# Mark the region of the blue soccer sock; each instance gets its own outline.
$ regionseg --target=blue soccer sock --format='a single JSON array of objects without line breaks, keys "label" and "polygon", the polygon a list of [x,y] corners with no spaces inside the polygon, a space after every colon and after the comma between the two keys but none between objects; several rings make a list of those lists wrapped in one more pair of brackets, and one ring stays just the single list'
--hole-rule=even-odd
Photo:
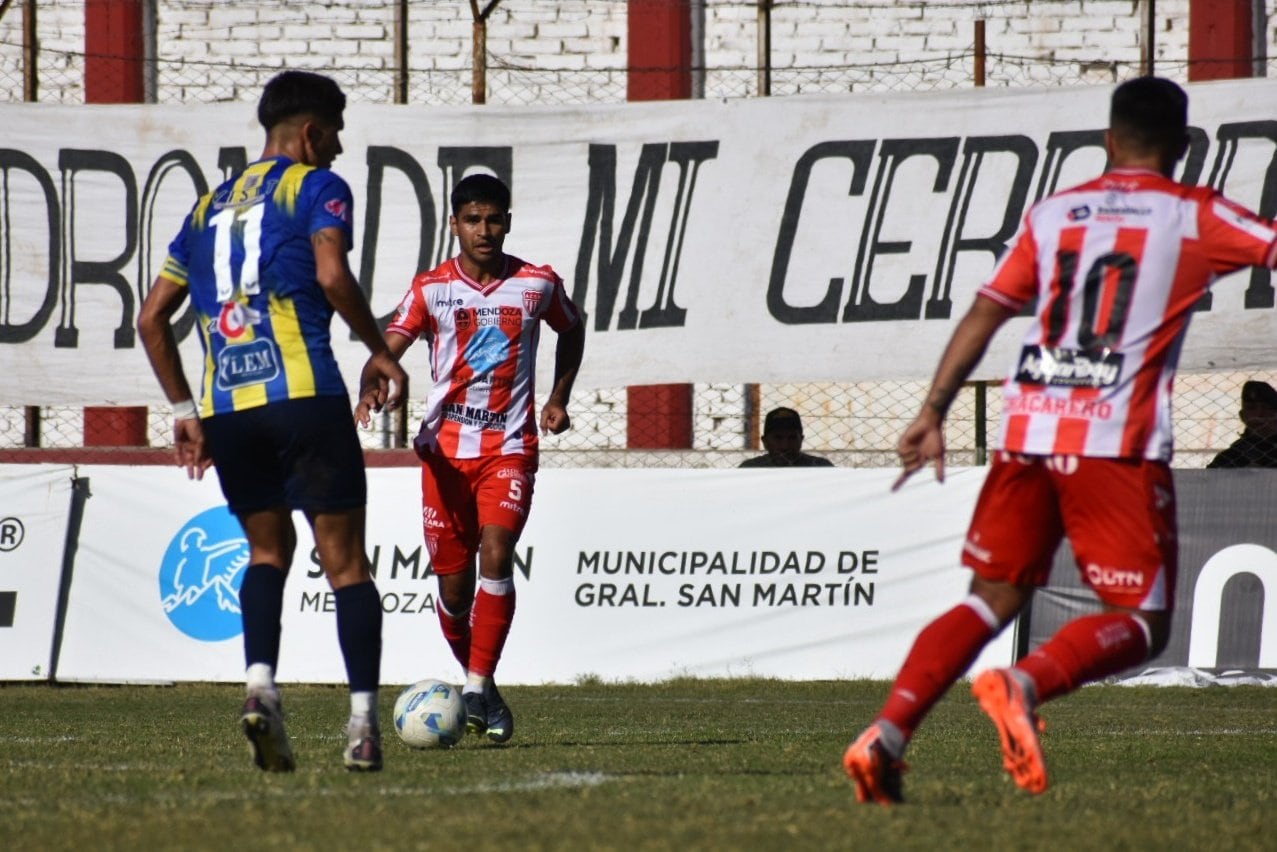
[{"label": "blue soccer sock", "polygon": [[337,626],[339,642],[345,662],[351,692],[376,692],[379,686],[383,614],[379,595],[375,582],[369,581],[335,589]]},{"label": "blue soccer sock", "polygon": [[259,664],[269,665],[273,672],[277,669],[280,644],[283,595],[286,576],[285,571],[268,564],[252,564],[246,570],[239,594],[240,607],[242,618],[246,668]]}]

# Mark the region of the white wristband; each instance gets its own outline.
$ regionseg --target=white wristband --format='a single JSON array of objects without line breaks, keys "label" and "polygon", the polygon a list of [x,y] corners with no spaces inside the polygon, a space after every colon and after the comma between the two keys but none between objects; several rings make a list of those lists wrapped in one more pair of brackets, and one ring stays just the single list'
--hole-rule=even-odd
[{"label": "white wristband", "polygon": [[176,420],[197,419],[198,415],[198,409],[193,399],[188,399],[183,401],[172,403],[173,413],[173,418]]}]

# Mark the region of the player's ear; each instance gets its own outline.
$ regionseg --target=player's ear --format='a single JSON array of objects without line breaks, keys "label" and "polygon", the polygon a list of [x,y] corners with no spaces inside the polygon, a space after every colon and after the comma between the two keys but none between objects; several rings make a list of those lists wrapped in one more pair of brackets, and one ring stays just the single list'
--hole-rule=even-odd
[{"label": "player's ear", "polygon": [[312,120],[307,119],[302,124],[300,132],[303,154],[305,158],[304,163],[308,165],[315,165],[317,161],[315,152],[322,135],[321,131]]},{"label": "player's ear", "polygon": [[457,217],[454,215],[449,215],[449,223],[450,231],[453,236],[459,236],[458,231]]},{"label": "player's ear", "polygon": [[505,230],[507,234],[511,231],[512,221],[512,212],[507,211],[505,218]]}]

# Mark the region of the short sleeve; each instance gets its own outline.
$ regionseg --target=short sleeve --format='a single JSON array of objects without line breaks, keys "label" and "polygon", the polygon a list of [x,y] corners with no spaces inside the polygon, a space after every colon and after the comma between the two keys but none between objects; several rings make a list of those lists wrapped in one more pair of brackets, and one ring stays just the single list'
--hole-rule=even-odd
[{"label": "short sleeve", "polygon": [[1202,246],[1216,275],[1221,275],[1246,266],[1260,266],[1273,267],[1277,256],[1277,231],[1274,226],[1242,206],[1215,193],[1199,206],[1199,230]]},{"label": "short sleeve", "polygon": [[1007,307],[1018,311],[1037,294],[1037,258],[1036,243],[1028,217],[1008,249],[998,261],[990,278],[980,289],[979,293]]},{"label": "short sleeve", "polygon": [[185,218],[178,234],[170,244],[168,250],[168,254],[158,274],[180,286],[185,287],[189,285],[189,275],[188,271],[190,258],[188,239],[191,228],[194,209]]},{"label": "short sleeve", "polygon": [[420,281],[415,280],[397,307],[387,328],[387,332],[399,334],[415,340],[429,328],[429,318],[426,308],[426,301]]},{"label": "short sleeve", "polygon": [[344,179],[329,170],[318,169],[307,175],[304,196],[309,200],[307,232],[312,235],[326,228],[339,228],[345,233],[347,252],[353,247],[353,225],[354,205],[352,193]]},{"label": "short sleeve", "polygon": [[568,330],[580,322],[580,311],[567,295],[561,279],[555,274],[549,304],[542,317],[555,332],[562,332]]}]

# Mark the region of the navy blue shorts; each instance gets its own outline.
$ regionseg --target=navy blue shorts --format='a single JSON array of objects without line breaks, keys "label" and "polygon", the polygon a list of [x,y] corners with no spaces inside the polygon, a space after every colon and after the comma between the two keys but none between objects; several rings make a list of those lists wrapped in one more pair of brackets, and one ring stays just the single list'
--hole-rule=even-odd
[{"label": "navy blue shorts", "polygon": [[217,470],[221,488],[231,511],[238,516],[279,506],[315,513],[343,511],[365,507],[367,492],[363,455],[347,398],[326,396],[272,403],[242,411],[212,416],[202,422],[207,448]]}]

